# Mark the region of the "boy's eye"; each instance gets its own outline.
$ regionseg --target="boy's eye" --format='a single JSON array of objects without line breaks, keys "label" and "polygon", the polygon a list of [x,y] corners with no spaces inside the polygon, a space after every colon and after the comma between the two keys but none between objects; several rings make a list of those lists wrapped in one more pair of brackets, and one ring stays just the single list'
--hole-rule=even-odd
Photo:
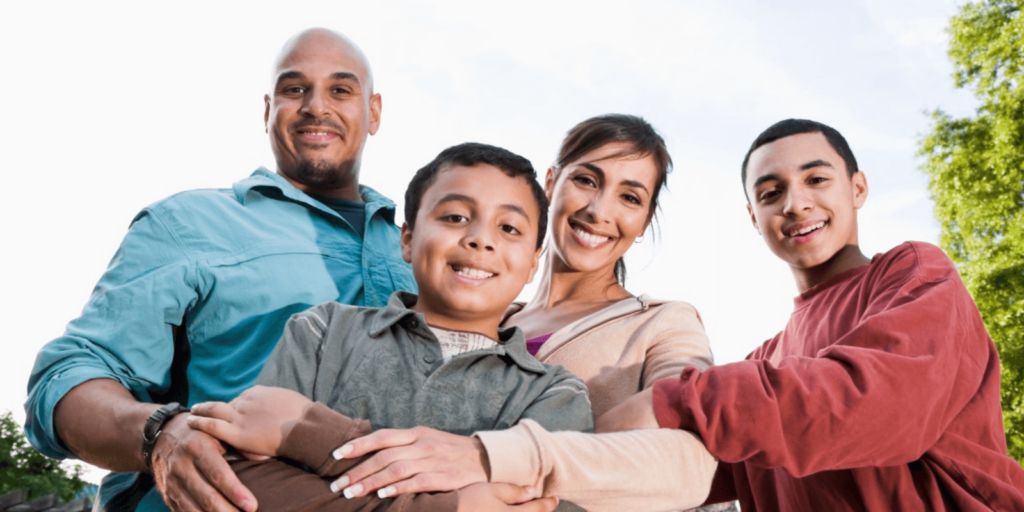
[{"label": "boy's eye", "polygon": [[522,233],[515,227],[511,225],[505,224],[500,226],[500,229],[504,232],[510,234],[517,235]]},{"label": "boy's eye", "polygon": [[468,221],[469,219],[463,215],[457,214],[450,214],[442,217],[441,220],[452,223],[463,223]]},{"label": "boy's eye", "polygon": [[814,184],[820,184],[825,182],[829,179],[824,177],[818,176],[816,176],[809,179],[807,183]]},{"label": "boy's eye", "polygon": [[768,190],[762,193],[758,196],[759,200],[763,201],[767,201],[772,199],[776,197],[781,192],[774,190]]}]

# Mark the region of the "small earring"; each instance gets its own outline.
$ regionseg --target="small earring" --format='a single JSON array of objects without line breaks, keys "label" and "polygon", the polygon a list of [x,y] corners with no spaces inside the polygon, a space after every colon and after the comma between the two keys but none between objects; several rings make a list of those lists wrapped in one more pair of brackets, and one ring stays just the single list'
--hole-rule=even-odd
[{"label": "small earring", "polygon": [[634,242],[636,244],[642,243],[644,239],[644,235],[640,235],[642,236],[637,237]]}]

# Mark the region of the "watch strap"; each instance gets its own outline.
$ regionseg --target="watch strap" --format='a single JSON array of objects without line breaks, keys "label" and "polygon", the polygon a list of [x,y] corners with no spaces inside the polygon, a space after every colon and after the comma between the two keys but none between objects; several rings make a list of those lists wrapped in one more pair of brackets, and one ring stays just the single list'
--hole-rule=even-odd
[{"label": "watch strap", "polygon": [[178,414],[189,411],[189,409],[176,402],[172,402],[157,409],[147,420],[144,426],[143,435],[143,446],[142,451],[145,463],[148,469],[152,470],[152,452],[165,424],[172,418]]}]

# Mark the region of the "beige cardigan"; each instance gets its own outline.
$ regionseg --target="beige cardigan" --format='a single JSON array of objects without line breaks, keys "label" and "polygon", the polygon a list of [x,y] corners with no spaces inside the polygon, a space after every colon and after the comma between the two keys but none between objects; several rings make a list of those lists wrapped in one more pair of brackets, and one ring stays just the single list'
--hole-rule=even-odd
[{"label": "beige cardigan", "polygon": [[[696,436],[685,431],[662,429],[602,434],[587,434],[576,432],[548,432],[534,422],[527,420],[508,430],[476,433],[488,453],[492,482],[505,482],[542,489],[545,496],[556,495],[592,511],[653,511],[691,508],[705,501],[718,463]],[[705,369],[714,363],[698,312],[688,303],[654,301],[643,295],[621,301],[559,329],[543,344],[536,357],[543,362],[562,365],[582,378],[589,388],[595,418],[660,379],[678,377],[683,368],[690,366]],[[514,303],[508,314],[516,313],[523,305]]]}]

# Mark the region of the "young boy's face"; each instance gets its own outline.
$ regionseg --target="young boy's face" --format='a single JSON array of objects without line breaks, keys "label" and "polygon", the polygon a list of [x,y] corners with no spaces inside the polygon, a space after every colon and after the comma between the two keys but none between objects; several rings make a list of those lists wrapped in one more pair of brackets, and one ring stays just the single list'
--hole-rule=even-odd
[{"label": "young boy's face", "polygon": [[464,323],[482,322],[490,326],[484,334],[493,335],[504,311],[532,278],[538,266],[540,251],[537,247],[539,209],[526,178],[508,176],[498,168],[484,163],[471,167],[455,166],[439,173],[422,197],[414,229],[403,226],[401,240],[403,258],[411,264],[419,289],[419,300],[415,309],[424,312],[428,321],[451,320],[447,327],[464,330],[480,330]]},{"label": "young boy's face", "polygon": [[746,185],[750,200],[748,207],[752,222],[771,250],[795,270],[812,269],[828,261],[847,245],[858,245],[856,210],[862,206],[867,196],[867,183],[862,171],[848,177],[844,161],[821,133],[806,133],[786,137],[760,147],[751,154],[747,169]]}]

